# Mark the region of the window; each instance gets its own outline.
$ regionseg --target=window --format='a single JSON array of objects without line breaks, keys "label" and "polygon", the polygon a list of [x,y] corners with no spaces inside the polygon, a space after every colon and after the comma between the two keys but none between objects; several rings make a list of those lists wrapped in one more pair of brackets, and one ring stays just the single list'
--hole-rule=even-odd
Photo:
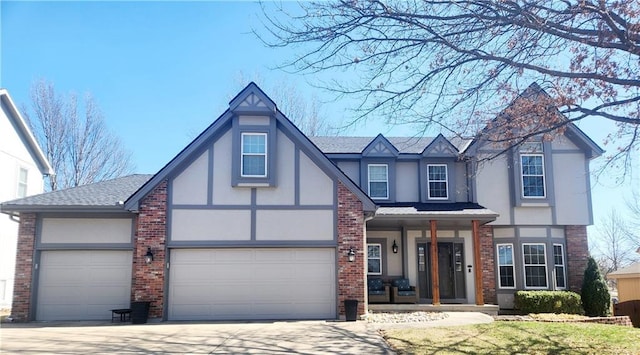
[{"label": "window", "polygon": [[562,289],[566,288],[565,268],[564,261],[563,244],[554,244],[553,249],[554,247],[554,265],[555,275],[556,287]]},{"label": "window", "polygon": [[525,275],[525,287],[530,288],[547,288],[546,252],[544,244],[523,244],[524,269]]},{"label": "window", "polygon": [[267,137],[267,133],[242,133],[241,144],[242,149],[241,156],[242,156],[241,163],[241,177],[267,177],[267,144],[266,146]]},{"label": "window", "polygon": [[374,199],[389,199],[388,181],[388,164],[368,164],[369,190],[369,196]]},{"label": "window", "polygon": [[428,199],[448,199],[447,178],[447,166],[442,164],[443,165],[427,165],[428,191]]},{"label": "window", "polygon": [[20,168],[18,177],[17,196],[18,198],[22,198],[27,196],[27,190],[28,174],[28,170],[24,168]]},{"label": "window", "polygon": [[498,244],[497,247],[498,255],[499,277],[499,288],[515,288],[514,265],[513,248],[513,244]]},{"label": "window", "polygon": [[546,196],[545,189],[544,158],[542,152],[542,143],[526,143],[521,146],[520,151],[522,186],[522,196],[525,198],[543,198]]},{"label": "window", "polygon": [[368,255],[367,258],[368,264],[368,268],[367,273],[370,275],[382,275],[382,244],[367,244]]}]

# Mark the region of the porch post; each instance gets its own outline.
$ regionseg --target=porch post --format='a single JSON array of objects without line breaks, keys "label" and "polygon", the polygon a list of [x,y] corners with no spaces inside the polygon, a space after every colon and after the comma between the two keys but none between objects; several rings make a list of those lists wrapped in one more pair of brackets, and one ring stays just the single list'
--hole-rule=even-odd
[{"label": "porch post", "polygon": [[478,220],[472,220],[473,247],[474,251],[475,278],[475,291],[476,305],[484,305],[483,292],[483,280],[482,274],[483,272],[482,267],[479,232],[479,224]]},{"label": "porch post", "polygon": [[432,305],[440,305],[439,275],[438,266],[438,256],[437,233],[437,222],[434,220],[430,220],[431,249],[431,262],[432,290],[433,296]]}]

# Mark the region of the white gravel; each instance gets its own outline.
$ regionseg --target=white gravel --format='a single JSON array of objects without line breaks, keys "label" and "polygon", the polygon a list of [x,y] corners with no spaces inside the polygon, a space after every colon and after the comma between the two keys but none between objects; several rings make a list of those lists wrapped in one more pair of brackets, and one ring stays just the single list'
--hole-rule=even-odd
[{"label": "white gravel", "polygon": [[447,318],[449,315],[444,312],[426,312],[419,311],[415,312],[408,312],[386,313],[376,313],[370,312],[362,318],[370,323],[410,323],[429,322]]}]

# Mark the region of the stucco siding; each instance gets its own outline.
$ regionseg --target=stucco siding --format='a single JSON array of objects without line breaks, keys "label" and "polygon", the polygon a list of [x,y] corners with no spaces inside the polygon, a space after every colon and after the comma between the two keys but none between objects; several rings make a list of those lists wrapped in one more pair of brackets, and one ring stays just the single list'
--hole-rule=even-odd
[{"label": "stucco siding", "polygon": [[338,161],[337,165],[351,180],[356,182],[360,181],[360,163],[356,161]]},{"label": "stucco siding", "polygon": [[334,240],[334,210],[258,210],[256,213],[256,240]]},{"label": "stucco siding", "polygon": [[419,166],[417,162],[411,162],[409,163],[396,163],[396,201],[403,202],[417,202],[420,200],[419,181],[419,176],[418,174]]},{"label": "stucco siding", "polygon": [[45,218],[42,220],[41,243],[73,243],[90,244],[113,243],[131,243],[132,239],[132,220],[124,218],[120,219],[108,218]]},{"label": "stucco siding", "polygon": [[556,212],[557,223],[561,225],[585,225],[590,224],[590,212],[588,179],[585,159],[584,154],[579,153],[577,154],[555,154],[553,158],[554,172]]},{"label": "stucco siding", "polygon": [[453,194],[456,202],[468,202],[467,174],[466,168],[465,164],[459,163],[454,164],[455,174],[455,181],[453,181],[450,189],[450,193]]},{"label": "stucco siding", "polygon": [[509,186],[510,186],[506,157],[502,156],[493,160],[481,162],[479,165],[476,178],[477,194],[477,202],[495,212],[499,213],[499,217],[491,224],[496,225],[507,225],[511,224],[511,199]]},{"label": "stucco siding", "polygon": [[248,205],[251,201],[251,189],[247,188],[233,188],[231,180],[232,176],[231,168],[232,164],[232,140],[232,135],[230,131],[219,138],[214,145],[213,174],[213,193],[212,200],[214,205]]},{"label": "stucco siding", "polygon": [[257,189],[257,205],[293,205],[295,201],[295,145],[287,136],[280,131],[277,132],[277,157],[272,162],[276,162],[277,172],[276,174],[277,178],[276,186],[272,188],[261,188]]},{"label": "stucco siding", "polygon": [[580,151],[580,148],[577,146],[566,137],[563,135],[557,135],[551,142],[551,146],[553,150],[571,150]]},{"label": "stucco siding", "polygon": [[195,241],[212,240],[216,241],[227,240],[249,240],[251,236],[251,210],[173,210],[171,224],[171,240],[176,241]]},{"label": "stucco siding", "polygon": [[209,152],[205,151],[182,172],[173,180],[172,193],[172,200],[173,204],[189,204],[204,205],[207,203],[208,183],[208,172]]},{"label": "stucco siding", "polygon": [[333,205],[335,197],[334,186],[334,181],[318,167],[308,156],[301,151],[299,159],[300,163],[300,205]]},{"label": "stucco siding", "polygon": [[266,116],[239,116],[239,124],[242,125],[261,125],[268,126],[270,123],[270,117]]},{"label": "stucco siding", "polygon": [[532,207],[529,206],[525,207],[516,207],[513,209],[514,217],[514,221],[516,225],[548,225],[553,224],[552,219],[552,211],[551,207]]}]

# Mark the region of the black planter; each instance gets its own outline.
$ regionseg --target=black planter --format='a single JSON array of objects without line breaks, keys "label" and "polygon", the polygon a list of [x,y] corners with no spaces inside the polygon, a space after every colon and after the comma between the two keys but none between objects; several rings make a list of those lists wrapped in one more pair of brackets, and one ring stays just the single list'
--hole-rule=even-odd
[{"label": "black planter", "polygon": [[149,313],[150,303],[152,302],[146,301],[139,301],[135,302],[131,302],[131,320],[133,324],[142,324],[147,323]]},{"label": "black planter", "polygon": [[357,319],[357,314],[358,300],[350,300],[348,299],[344,301],[344,302],[346,321],[356,321]]}]

